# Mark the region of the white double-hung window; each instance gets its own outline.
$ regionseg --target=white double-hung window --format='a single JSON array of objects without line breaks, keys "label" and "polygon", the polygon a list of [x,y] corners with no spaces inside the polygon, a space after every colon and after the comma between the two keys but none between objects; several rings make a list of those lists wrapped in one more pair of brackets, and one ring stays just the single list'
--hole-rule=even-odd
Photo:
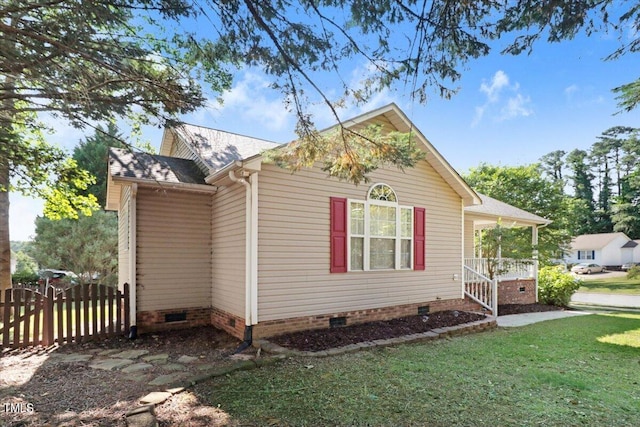
[{"label": "white double-hung window", "polygon": [[413,269],[413,207],[399,205],[396,194],[390,186],[381,183],[373,185],[368,191],[367,200],[348,200],[348,253],[349,271],[358,271],[404,269]]}]

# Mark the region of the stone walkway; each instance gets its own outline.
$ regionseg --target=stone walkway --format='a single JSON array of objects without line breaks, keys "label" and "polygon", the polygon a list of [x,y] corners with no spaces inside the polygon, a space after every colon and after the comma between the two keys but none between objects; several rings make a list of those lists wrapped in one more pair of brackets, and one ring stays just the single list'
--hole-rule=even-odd
[{"label": "stone walkway", "polygon": [[59,363],[72,363],[89,362],[89,368],[122,373],[127,380],[146,383],[151,386],[160,387],[176,383],[192,375],[193,371],[202,372],[215,369],[220,367],[220,363],[204,363],[197,357],[185,355],[173,359],[166,353],[151,353],[147,350],[128,350],[124,351],[110,349],[112,350],[92,351],[85,353],[52,354],[52,361]]}]

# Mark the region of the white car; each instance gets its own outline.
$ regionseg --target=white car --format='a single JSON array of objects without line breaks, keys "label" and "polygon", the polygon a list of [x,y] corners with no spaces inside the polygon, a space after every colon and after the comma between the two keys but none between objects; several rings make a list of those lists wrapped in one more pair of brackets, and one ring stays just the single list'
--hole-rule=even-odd
[{"label": "white car", "polygon": [[572,267],[571,270],[572,273],[581,274],[587,274],[604,272],[604,267],[594,263],[581,263]]}]

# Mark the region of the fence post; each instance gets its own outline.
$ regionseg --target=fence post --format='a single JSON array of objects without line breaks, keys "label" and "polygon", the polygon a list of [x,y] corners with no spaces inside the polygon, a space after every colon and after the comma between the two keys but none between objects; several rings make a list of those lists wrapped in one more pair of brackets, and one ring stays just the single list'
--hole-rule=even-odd
[{"label": "fence post", "polygon": [[21,314],[21,304],[23,297],[23,290],[18,291],[14,289],[13,294],[13,333],[13,344],[14,348],[19,348],[21,330],[20,326]]},{"label": "fence post", "polygon": [[44,327],[43,336],[43,343],[45,346],[49,346],[53,344],[54,340],[54,312],[53,308],[54,300],[53,302],[54,293],[53,288],[49,287],[47,290],[47,294],[44,303],[44,310],[43,329]]},{"label": "fence post", "polygon": [[4,306],[3,315],[3,335],[2,344],[4,348],[9,347],[10,343],[10,333],[11,307],[12,291],[10,288],[5,290]]}]

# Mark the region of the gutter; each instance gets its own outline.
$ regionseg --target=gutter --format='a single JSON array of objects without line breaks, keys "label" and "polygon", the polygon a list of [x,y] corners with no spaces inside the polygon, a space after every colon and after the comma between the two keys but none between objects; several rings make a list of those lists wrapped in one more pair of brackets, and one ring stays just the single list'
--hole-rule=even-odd
[{"label": "gutter", "polygon": [[136,184],[143,187],[161,188],[167,190],[178,190],[194,192],[209,193],[215,192],[219,189],[214,186],[199,184],[175,182],[162,182],[155,180],[148,180],[130,177],[112,177],[114,184]]},{"label": "gutter", "polygon": [[[258,254],[257,250],[258,232],[258,174],[254,173],[247,178],[235,176],[235,170],[229,170],[228,175],[229,179],[233,182],[242,184],[245,188],[246,192],[245,243],[245,327],[244,340],[236,352],[242,351],[252,344],[252,326],[257,323],[258,316],[257,293],[258,272],[257,263]],[[206,179],[209,183],[210,176]],[[215,178],[210,180],[213,182]]]}]

